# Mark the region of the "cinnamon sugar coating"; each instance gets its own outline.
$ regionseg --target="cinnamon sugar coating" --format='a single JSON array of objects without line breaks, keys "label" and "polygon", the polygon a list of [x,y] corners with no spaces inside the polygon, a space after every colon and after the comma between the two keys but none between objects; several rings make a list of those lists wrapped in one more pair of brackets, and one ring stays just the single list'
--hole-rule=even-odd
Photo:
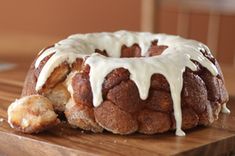
[{"label": "cinnamon sugar coating", "polygon": [[[173,107],[169,84],[163,75],[159,74],[154,74],[151,79],[151,85],[149,91],[149,97],[145,100],[141,100],[137,87],[134,82],[130,79],[130,75],[129,71],[123,68],[116,69],[107,75],[103,83],[102,93],[103,97],[103,101],[101,105],[95,108],[92,103],[92,94],[89,79],[89,65],[84,65],[83,60],[79,59],[70,67],[65,62],[56,68],[47,81],[39,93],[42,94],[51,90],[57,85],[64,82],[70,72],[76,72],[71,79],[71,84],[70,99],[66,105],[65,114],[69,123],[74,127],[78,127],[85,130],[90,130],[94,132],[101,132],[105,130],[118,134],[128,134],[136,132],[147,134],[153,134],[160,133],[175,129],[175,120],[173,114]],[[215,64],[220,74],[215,77],[209,71],[198,64],[198,71],[194,72],[188,69],[184,72],[183,77],[184,81],[181,95],[182,119],[182,129],[190,129],[199,125],[210,125],[217,119],[222,105],[228,101],[228,94],[225,88],[223,76],[217,61],[207,54],[203,54]],[[32,64],[25,81],[22,96],[36,94],[35,87],[38,75],[50,56],[44,59],[36,70],[34,67],[34,63]],[[130,47],[122,46],[122,57],[140,57],[140,47],[135,44]],[[167,47],[165,46],[158,46],[157,42],[153,42],[149,52],[149,56],[160,55]],[[105,51],[95,50],[99,53],[108,56]]]}]

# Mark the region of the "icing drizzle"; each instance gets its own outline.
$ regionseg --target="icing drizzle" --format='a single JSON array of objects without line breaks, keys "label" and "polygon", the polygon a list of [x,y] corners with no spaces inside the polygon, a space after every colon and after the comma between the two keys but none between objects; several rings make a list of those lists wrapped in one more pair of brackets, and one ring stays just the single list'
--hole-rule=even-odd
[{"label": "icing drizzle", "polygon": [[[35,64],[35,68],[37,68],[42,60],[48,55],[53,54],[49,60],[47,61],[39,75],[35,90],[39,91],[55,68],[65,61],[71,64],[78,58],[82,58],[89,56],[84,63],[90,65],[90,74],[89,72],[91,88],[93,96],[93,105],[96,107],[102,103],[102,84],[106,76],[113,70],[121,67],[130,71],[130,79],[134,81],[138,89],[141,99],[147,99],[151,81],[151,76],[156,73],[162,74],[167,80],[170,86],[171,94],[173,102],[174,114],[176,122],[176,135],[183,136],[186,134],[181,130],[182,121],[181,102],[181,92],[183,85],[183,73],[187,67],[193,71],[197,71],[197,66],[192,61],[192,60],[196,61],[206,68],[215,76],[218,74],[217,69],[214,64],[203,55],[201,51],[211,54],[209,48],[205,45],[194,40],[188,40],[177,36],[162,34],[143,33],[123,31],[119,31],[112,33],[101,33],[79,34],[73,35],[55,44],[55,46],[44,51],[38,58]],[[120,58],[122,45],[131,46],[136,43],[141,47],[141,56],[145,56],[147,57],[131,58]],[[163,45],[168,46],[161,55],[150,57],[148,57],[148,50],[153,40],[158,40],[158,45]],[[106,50],[109,57],[106,57],[97,53],[94,53],[95,49]]]}]

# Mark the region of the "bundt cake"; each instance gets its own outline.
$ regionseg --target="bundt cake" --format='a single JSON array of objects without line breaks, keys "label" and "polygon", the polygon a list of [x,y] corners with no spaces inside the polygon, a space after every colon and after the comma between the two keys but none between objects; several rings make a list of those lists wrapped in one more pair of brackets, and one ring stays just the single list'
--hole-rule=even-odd
[{"label": "bundt cake", "polygon": [[228,94],[225,87],[222,73],[218,63],[211,53],[207,46],[194,40],[190,40],[177,36],[162,34],[156,34],[139,32],[119,31],[112,33],[99,33],[79,34],[73,35],[61,41],[50,47],[43,49],[32,64],[30,68],[23,87],[22,98],[11,104],[8,110],[8,123],[14,128],[25,133],[36,133],[59,123],[61,114],[65,116],[68,123],[73,127],[91,131],[96,133],[105,130],[118,134],[130,134],[136,132],[147,134],[153,134],[160,133],[172,130],[176,130],[176,135],[182,136],[186,135],[183,130],[190,129],[199,125],[210,125],[217,119],[220,112],[229,113],[225,103],[228,101]]}]

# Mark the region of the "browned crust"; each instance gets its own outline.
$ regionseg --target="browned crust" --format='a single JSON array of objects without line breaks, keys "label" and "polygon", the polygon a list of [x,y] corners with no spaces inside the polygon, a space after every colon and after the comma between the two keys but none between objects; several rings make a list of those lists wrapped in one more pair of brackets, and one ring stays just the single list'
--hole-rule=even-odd
[{"label": "browned crust", "polygon": [[31,65],[27,73],[24,83],[21,95],[21,97],[23,97],[28,95],[32,95],[37,93],[35,89],[36,84],[37,80],[37,79],[34,73],[35,73],[35,69],[34,66],[36,59],[35,59]]},{"label": "browned crust", "polygon": [[164,112],[149,110],[145,109],[139,113],[138,116],[139,127],[138,132],[146,134],[152,134],[165,132],[169,130],[170,130],[172,124],[171,122],[170,115],[167,113],[162,113]]},{"label": "browned crust", "polygon": [[[53,80],[54,84],[49,79],[44,86],[41,92],[54,87],[57,83],[62,82],[70,71],[76,70],[81,71],[73,77],[72,85],[74,101],[81,111],[87,110],[95,122],[104,129],[119,134],[129,134],[137,131],[141,133],[150,134],[160,133],[170,130],[175,129],[175,122],[173,114],[173,109],[170,91],[170,87],[166,79],[161,74],[154,74],[151,79],[151,84],[148,99],[144,101],[140,99],[137,87],[134,82],[129,79],[130,74],[127,69],[119,68],[114,70],[106,76],[103,86],[102,92],[104,101],[99,107],[93,109],[92,101],[92,97],[89,79],[89,66],[83,64],[83,60],[77,60],[75,64],[74,63],[71,70],[65,62],[60,67],[56,68],[52,75],[57,74],[62,75],[60,79],[56,81]],[[207,53],[203,53],[207,58],[214,62],[219,72],[219,75],[215,77],[206,69],[197,63],[199,69],[196,73],[188,69],[187,68],[183,76],[184,82],[181,96],[182,102],[182,112],[183,114],[182,129],[189,129],[197,126],[198,125],[209,125],[214,122],[217,118],[222,105],[228,101],[228,94],[225,87],[222,73],[217,61],[208,54]],[[37,70],[34,69],[34,65],[32,65],[26,78],[25,84],[23,89],[22,96],[33,94],[36,94],[34,89],[38,74],[48,58],[45,58]],[[136,57],[140,56],[140,49],[138,45],[135,44],[130,47],[122,46],[122,57]],[[150,51],[150,56],[159,55],[168,47],[165,46],[158,46],[157,42],[153,42]],[[91,130],[95,127],[89,127],[90,123],[82,121],[80,125],[78,122],[76,126],[82,128],[87,126],[90,128],[83,128]],[[101,51],[97,50],[96,52],[107,55],[106,51]],[[67,119],[69,120],[71,112],[67,113]],[[99,132],[94,130],[92,131]]]},{"label": "browned crust", "polygon": [[138,125],[136,119],[129,113],[122,110],[117,106],[111,102],[109,101],[104,101],[99,107],[95,108],[94,112],[96,121],[98,122],[100,126],[105,128],[105,129],[114,133],[121,134],[129,134],[134,132],[138,129]]},{"label": "browned crust", "polygon": [[86,105],[80,103],[76,103],[73,99],[70,99],[69,103],[66,105],[65,112],[64,112],[68,122],[72,127],[77,128],[77,127],[85,130],[89,130],[96,133],[104,131],[102,130],[104,129],[100,126],[98,124],[95,120],[94,112],[92,108]]}]

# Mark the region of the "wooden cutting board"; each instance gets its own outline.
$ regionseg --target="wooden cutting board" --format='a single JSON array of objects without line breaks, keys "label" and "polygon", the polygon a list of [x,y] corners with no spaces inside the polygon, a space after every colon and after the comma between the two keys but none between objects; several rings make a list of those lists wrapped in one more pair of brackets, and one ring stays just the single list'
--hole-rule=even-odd
[{"label": "wooden cutting board", "polygon": [[0,72],[0,155],[41,155],[45,156],[50,155],[57,155],[55,156],[64,155],[231,155],[235,153],[235,98],[231,98],[228,104],[228,106],[232,112],[230,115],[221,114],[219,120],[214,123],[211,127],[199,127],[192,130],[186,131],[186,137],[178,137],[174,135],[174,132],[170,132],[162,134],[148,136],[146,135],[136,134],[125,136],[115,135],[108,132],[100,134],[95,134],[76,129],[72,129],[64,123],[46,132],[35,135],[27,135],[16,132],[10,128],[7,122],[7,114],[6,112],[8,105],[20,95],[23,82],[29,63],[19,65],[12,70]]}]

